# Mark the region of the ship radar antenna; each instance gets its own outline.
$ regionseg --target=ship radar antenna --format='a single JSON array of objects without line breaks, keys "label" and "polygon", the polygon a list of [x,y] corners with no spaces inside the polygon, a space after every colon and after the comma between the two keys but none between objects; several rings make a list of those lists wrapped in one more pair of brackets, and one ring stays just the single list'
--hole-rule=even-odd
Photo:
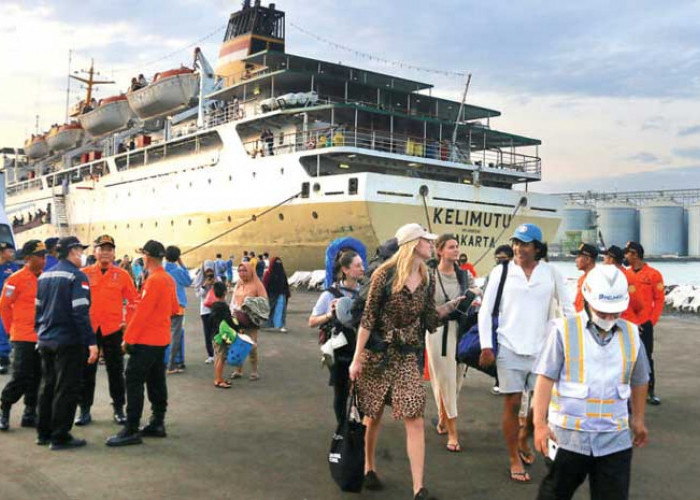
[{"label": "ship radar antenna", "polygon": [[[96,80],[94,76],[100,74],[94,70],[94,59],[91,59],[91,62],[89,70],[85,70],[75,71],[76,75],[69,75],[69,77],[85,84],[86,84],[87,92],[85,102],[84,100],[85,106],[89,106],[93,97],[93,87],[97,85],[108,84],[114,84],[114,80]],[[84,109],[80,109],[71,116],[75,116],[82,113]],[[75,76],[80,73],[87,75],[87,78],[80,76]]]}]

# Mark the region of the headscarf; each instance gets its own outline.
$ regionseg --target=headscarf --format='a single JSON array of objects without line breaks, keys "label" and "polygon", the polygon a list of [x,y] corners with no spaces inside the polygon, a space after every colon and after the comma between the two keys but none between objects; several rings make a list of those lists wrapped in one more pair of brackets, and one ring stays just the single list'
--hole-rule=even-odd
[{"label": "headscarf", "polygon": [[239,274],[239,279],[234,289],[231,305],[231,309],[238,308],[242,305],[246,297],[263,297],[267,298],[267,293],[263,284],[258,277],[253,267],[250,262],[241,262],[238,267],[242,266],[246,268],[248,277],[247,280],[243,280]]},{"label": "headscarf", "polygon": [[196,289],[200,288],[203,284],[205,276],[206,271],[210,270],[215,272],[215,268],[213,260],[205,260],[200,268],[197,273],[194,280],[193,287]]},{"label": "headscarf", "polygon": [[282,295],[289,296],[289,287],[287,278],[282,261],[279,258],[275,257],[271,259],[269,271],[264,275],[263,282],[269,296],[273,296]]}]

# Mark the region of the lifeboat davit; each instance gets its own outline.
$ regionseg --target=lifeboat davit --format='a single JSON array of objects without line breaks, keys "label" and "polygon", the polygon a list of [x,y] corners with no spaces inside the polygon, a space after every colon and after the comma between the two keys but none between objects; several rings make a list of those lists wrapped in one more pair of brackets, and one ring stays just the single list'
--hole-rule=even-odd
[{"label": "lifeboat davit", "polygon": [[84,133],[82,126],[77,122],[72,122],[67,124],[52,127],[46,138],[48,146],[52,151],[60,151],[72,148],[78,145],[82,138]]},{"label": "lifeboat davit", "polygon": [[193,106],[198,96],[199,88],[199,75],[189,68],[180,68],[159,73],[155,75],[152,83],[140,89],[127,92],[127,98],[131,108],[139,118],[146,120],[168,115]]},{"label": "lifeboat davit", "polygon": [[96,108],[79,116],[80,123],[87,133],[94,137],[101,136],[125,128],[134,115],[130,107],[127,98],[123,93],[119,95],[109,97],[100,100]]},{"label": "lifeboat davit", "polygon": [[27,157],[31,159],[35,159],[40,158],[46,156],[49,152],[49,147],[46,141],[45,135],[36,135],[38,136],[33,136],[25,141],[25,145],[24,150]]}]

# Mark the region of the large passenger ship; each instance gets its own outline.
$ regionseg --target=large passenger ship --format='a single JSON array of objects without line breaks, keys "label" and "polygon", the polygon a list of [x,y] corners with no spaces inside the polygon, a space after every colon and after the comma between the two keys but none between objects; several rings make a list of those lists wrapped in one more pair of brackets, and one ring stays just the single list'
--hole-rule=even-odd
[{"label": "large passenger ship", "polygon": [[[284,257],[289,269],[322,268],[324,249],[337,236],[354,236],[371,248],[392,236],[399,225],[417,221],[437,232],[454,232],[472,260],[508,239],[515,225],[527,221],[539,224],[548,238],[553,237],[560,221],[558,199],[513,188],[541,180],[540,141],[493,128],[498,111],[433,96],[431,84],[288,53],[285,46],[285,14],[273,5],[246,2],[230,17],[215,69],[198,50],[193,67],[162,71],[150,81],[135,82],[127,93],[96,101],[89,95],[74,112],[75,120],[28,139],[22,154],[7,159],[7,216],[14,221],[17,242],[73,233],[86,242],[105,232],[115,236],[119,254],[132,254],[148,238],[179,245],[186,253],[186,263],[193,265],[218,253],[240,256],[243,250],[267,251]],[[86,82],[91,89],[92,73]]]}]

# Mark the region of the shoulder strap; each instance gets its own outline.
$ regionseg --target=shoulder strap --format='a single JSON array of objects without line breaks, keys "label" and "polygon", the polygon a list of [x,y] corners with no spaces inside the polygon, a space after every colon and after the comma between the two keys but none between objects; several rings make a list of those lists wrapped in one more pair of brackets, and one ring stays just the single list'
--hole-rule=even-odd
[{"label": "shoulder strap", "polygon": [[504,261],[502,264],[503,267],[497,291],[497,293],[492,312],[492,317],[497,317],[499,313],[500,305],[504,288],[505,282],[507,277],[508,269],[508,261]]},{"label": "shoulder strap", "polygon": [[336,286],[332,286],[328,288],[325,290],[332,294],[335,298],[340,298],[344,297],[344,295],[341,290],[337,287]]}]

